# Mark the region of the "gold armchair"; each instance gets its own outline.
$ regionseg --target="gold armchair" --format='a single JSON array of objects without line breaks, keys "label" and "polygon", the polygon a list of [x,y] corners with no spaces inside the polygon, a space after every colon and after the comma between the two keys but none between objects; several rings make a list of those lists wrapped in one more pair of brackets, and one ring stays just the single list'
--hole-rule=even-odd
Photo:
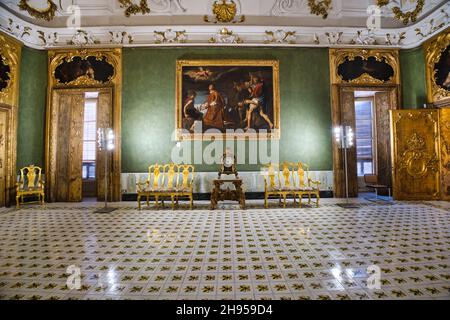
[{"label": "gold armchair", "polygon": [[185,164],[181,164],[177,166],[178,168],[178,175],[176,193],[176,200],[178,204],[179,197],[188,197],[190,202],[190,209],[193,210],[193,185],[195,173],[195,168],[193,165]]},{"label": "gold armchair", "polygon": [[308,195],[308,204],[311,204],[312,200],[312,196],[316,196],[316,201],[315,203],[317,207],[319,207],[320,195],[320,187],[321,181],[316,181],[310,178],[309,173],[309,167],[306,163],[298,162],[295,166],[295,173],[293,173],[295,185],[296,185],[295,190],[295,195],[299,197],[299,206],[301,207],[303,195]]},{"label": "gold armchair", "polygon": [[155,199],[155,204],[157,208],[159,203],[159,198],[162,193],[164,182],[164,165],[154,164],[156,165],[150,165],[148,169],[148,176],[146,182],[137,182],[137,198],[139,210],[141,209],[141,198],[144,197],[146,198],[147,206],[149,206],[149,199],[152,195]]},{"label": "gold armchair", "polygon": [[45,185],[42,179],[42,168],[32,165],[28,166],[20,169],[20,176],[19,181],[16,185],[16,205],[18,209],[24,202],[24,198],[30,196],[37,196],[40,203],[44,205],[45,191]]}]

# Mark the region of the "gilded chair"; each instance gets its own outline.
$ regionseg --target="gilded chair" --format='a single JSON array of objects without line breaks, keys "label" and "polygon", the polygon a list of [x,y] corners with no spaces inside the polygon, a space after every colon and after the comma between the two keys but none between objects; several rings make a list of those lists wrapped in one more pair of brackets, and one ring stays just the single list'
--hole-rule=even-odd
[{"label": "gilded chair", "polygon": [[175,207],[175,199],[177,195],[178,170],[178,166],[172,163],[163,165],[163,179],[159,196],[161,200],[162,205],[164,206],[164,197],[171,197],[172,209],[176,208]]},{"label": "gilded chair", "polygon": [[148,176],[146,182],[137,182],[137,196],[138,206],[141,210],[141,198],[145,196],[146,200],[147,206],[149,206],[149,199],[152,195],[155,199],[155,206],[158,207],[159,203],[159,198],[162,193],[163,188],[164,184],[164,165],[155,164],[148,167]]},{"label": "gilded chair", "polygon": [[25,197],[37,196],[40,203],[44,205],[45,191],[45,187],[44,182],[42,179],[42,168],[32,165],[21,168],[19,181],[16,185],[16,205],[18,209],[24,202]]},{"label": "gilded chair", "polygon": [[193,165],[185,164],[181,164],[177,166],[178,170],[178,177],[176,191],[176,201],[178,206],[178,201],[180,197],[188,197],[190,202],[190,209],[193,210],[193,185],[195,173],[195,168]]},{"label": "gilded chair", "polygon": [[265,186],[264,193],[265,197],[264,200],[264,204],[265,208],[268,208],[268,203],[269,197],[274,196],[280,197],[280,202],[281,200],[280,188],[279,177],[280,177],[279,172],[279,165],[271,163],[266,165],[263,165],[262,170],[262,174],[264,178],[264,188]]},{"label": "gilded chair", "polygon": [[299,206],[301,207],[302,203],[302,199],[304,195],[308,196],[308,204],[311,204],[312,200],[312,196],[315,196],[316,200],[315,204],[319,208],[320,194],[320,187],[321,181],[316,181],[310,178],[309,173],[309,167],[306,163],[298,162],[295,166],[294,178],[295,188],[295,195],[299,197]]}]

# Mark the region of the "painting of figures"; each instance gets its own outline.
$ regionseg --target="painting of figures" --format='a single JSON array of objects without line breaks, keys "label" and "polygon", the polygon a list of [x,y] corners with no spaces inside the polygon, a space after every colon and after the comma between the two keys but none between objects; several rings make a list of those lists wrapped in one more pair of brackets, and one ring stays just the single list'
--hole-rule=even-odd
[{"label": "painting of figures", "polygon": [[231,60],[211,61],[205,60],[197,61],[177,61],[177,129],[184,139],[203,137],[213,132],[217,138],[217,133],[227,134],[236,137],[253,137],[265,139],[277,137],[279,133],[279,108],[278,61],[270,60]]}]

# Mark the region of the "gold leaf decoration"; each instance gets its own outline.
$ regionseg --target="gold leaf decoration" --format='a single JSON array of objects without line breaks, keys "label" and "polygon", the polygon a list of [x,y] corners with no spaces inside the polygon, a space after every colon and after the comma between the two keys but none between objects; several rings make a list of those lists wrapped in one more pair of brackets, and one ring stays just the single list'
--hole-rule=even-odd
[{"label": "gold leaf decoration", "polygon": [[321,15],[323,19],[326,19],[332,7],[331,4],[332,4],[332,0],[324,0],[320,1],[312,0],[308,0],[308,5],[310,9],[311,14],[320,15]]},{"label": "gold leaf decoration", "polygon": [[41,9],[35,8],[28,3],[31,0],[20,0],[18,6],[20,10],[27,11],[31,16],[36,18],[38,19],[42,19],[47,21],[51,21],[54,18],[57,7],[55,3],[51,0],[47,0],[47,4],[48,4],[47,8],[43,9]]},{"label": "gold leaf decoration", "polygon": [[[403,12],[400,7],[396,6],[392,8],[392,12],[394,13],[396,19],[402,21],[404,25],[407,25],[410,21],[414,23],[417,19],[418,15],[422,12],[425,2],[424,0],[417,0],[416,6],[414,10],[413,11]],[[377,0],[377,6],[381,7],[386,6],[391,2],[388,0]]]},{"label": "gold leaf decoration", "polygon": [[147,0],[140,0],[139,4],[134,4],[132,0],[118,0],[120,4],[121,8],[126,8],[125,12],[124,13],[126,17],[130,17],[131,15],[135,15],[139,13],[141,13],[144,15],[150,13],[150,9],[148,5]]}]

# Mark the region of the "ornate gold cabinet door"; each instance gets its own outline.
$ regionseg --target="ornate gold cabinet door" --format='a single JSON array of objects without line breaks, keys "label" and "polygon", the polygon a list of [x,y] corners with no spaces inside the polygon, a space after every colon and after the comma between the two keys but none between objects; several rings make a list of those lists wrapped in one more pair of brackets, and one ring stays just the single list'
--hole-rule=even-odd
[{"label": "ornate gold cabinet door", "polygon": [[440,198],[440,187],[441,183],[440,179],[439,110],[424,109],[422,110],[401,110],[391,111],[391,134],[392,148],[394,191],[394,198],[397,200],[432,200]]},{"label": "ornate gold cabinet door", "polygon": [[0,207],[4,207],[7,203],[8,184],[7,155],[8,155],[7,148],[7,144],[9,140],[7,136],[8,130],[7,132],[8,124],[8,113],[6,110],[0,109]]},{"label": "ornate gold cabinet door", "polygon": [[445,108],[440,110],[440,127],[441,149],[441,196],[442,200],[450,200],[450,108]]}]

